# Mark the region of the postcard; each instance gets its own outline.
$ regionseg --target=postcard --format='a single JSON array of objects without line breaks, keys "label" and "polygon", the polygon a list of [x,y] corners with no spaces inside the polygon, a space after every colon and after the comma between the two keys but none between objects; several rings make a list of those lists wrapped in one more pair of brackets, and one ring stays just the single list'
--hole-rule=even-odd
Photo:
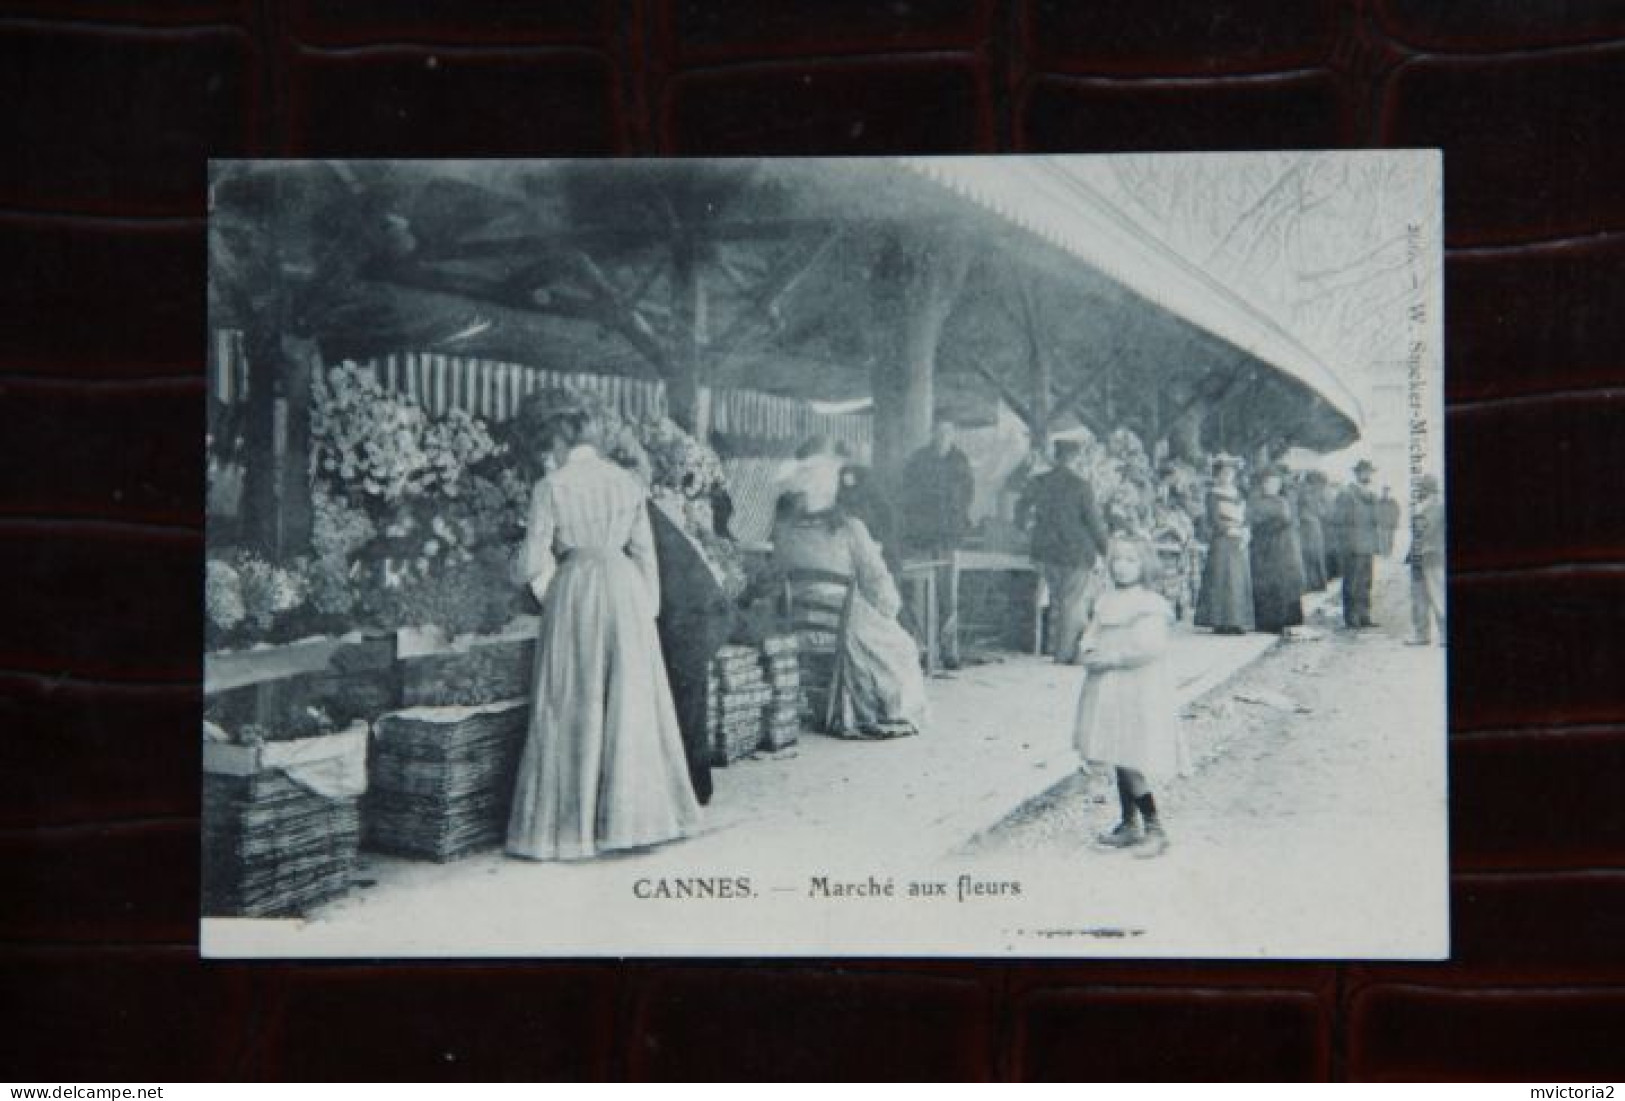
[{"label": "postcard", "polygon": [[202,950],[209,957],[921,956],[1445,959],[1448,941],[1441,160],[1436,150],[1080,156],[716,160],[216,161],[211,167]]}]

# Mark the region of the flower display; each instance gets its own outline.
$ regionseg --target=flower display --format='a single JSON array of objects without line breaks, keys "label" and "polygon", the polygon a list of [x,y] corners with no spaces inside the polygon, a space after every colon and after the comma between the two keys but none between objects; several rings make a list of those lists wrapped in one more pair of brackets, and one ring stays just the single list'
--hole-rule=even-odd
[{"label": "flower display", "polygon": [[474,545],[494,544],[511,546],[522,536],[528,513],[532,486],[520,471],[511,466],[506,466],[493,473],[469,474],[457,503],[460,514],[466,516],[474,528]]},{"label": "flower display", "polygon": [[498,453],[501,449],[481,420],[460,409],[453,409],[443,418],[429,424],[424,434],[423,449],[429,472],[424,485],[425,491],[439,491],[448,496],[457,496],[466,471]]},{"label": "flower display", "polygon": [[318,474],[340,491],[394,502],[423,488],[429,460],[422,447],[427,418],[422,408],[385,392],[372,374],[348,362],[317,374],[313,380],[312,433]]},{"label": "flower display", "polygon": [[508,581],[506,555],[498,548],[488,548],[468,557],[423,570],[414,561],[392,576],[390,581],[368,592],[365,604],[370,615],[379,621],[399,626],[438,626],[449,638],[475,632],[491,632],[508,623],[519,610],[519,590]]},{"label": "flower display", "polygon": [[675,491],[689,498],[703,498],[713,485],[724,480],[722,464],[715,451],[689,434],[668,417],[647,422],[640,433],[641,444],[649,457],[651,484],[655,488]]},{"label": "flower display", "polygon": [[638,473],[697,542],[730,596],[746,588],[744,557],[731,541],[714,535],[710,492],[724,481],[717,453],[667,419],[637,421],[622,416],[592,392],[563,387],[532,394],[515,418],[495,427],[459,408],[435,417],[409,397],[384,389],[374,371],[347,361],[317,373],[312,382],[312,526],[308,554],[276,565],[250,554],[210,562],[208,582],[210,643],[274,640],[337,627],[438,627],[451,635],[500,627],[521,609],[523,590],[512,583],[509,566],[525,528],[548,419],[562,409],[581,409],[591,424],[591,439],[604,454]]},{"label": "flower display", "polygon": [[366,512],[350,504],[342,497],[318,488],[313,495],[312,549],[318,558],[349,560],[377,536],[377,526]]},{"label": "flower display", "polygon": [[303,574],[311,608],[320,615],[334,617],[348,617],[358,605],[358,590],[361,574],[361,564],[343,557],[331,556],[316,556],[306,561]]},{"label": "flower display", "polygon": [[215,631],[223,633],[233,631],[247,617],[240,577],[230,563],[216,559],[209,559],[206,563],[205,578],[205,604],[209,624]]},{"label": "flower display", "polygon": [[304,581],[295,571],[274,565],[254,555],[242,555],[235,569],[240,582],[246,622],[260,632],[268,631],[281,616],[300,607],[307,595]]},{"label": "flower display", "polygon": [[317,474],[341,493],[389,504],[432,495],[456,496],[465,471],[502,450],[482,421],[461,410],[453,410],[444,417],[433,421],[421,407],[384,389],[371,372],[348,362],[316,374],[312,387],[312,430]]}]

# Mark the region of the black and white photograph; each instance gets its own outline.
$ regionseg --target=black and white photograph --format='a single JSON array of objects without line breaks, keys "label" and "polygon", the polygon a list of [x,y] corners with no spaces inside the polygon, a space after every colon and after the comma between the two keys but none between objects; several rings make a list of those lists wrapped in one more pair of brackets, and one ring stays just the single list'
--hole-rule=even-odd
[{"label": "black and white photograph", "polygon": [[953,956],[1442,960],[1449,955],[1441,160],[1436,150],[1071,156],[688,160],[212,161],[210,171],[201,951],[211,957]]}]

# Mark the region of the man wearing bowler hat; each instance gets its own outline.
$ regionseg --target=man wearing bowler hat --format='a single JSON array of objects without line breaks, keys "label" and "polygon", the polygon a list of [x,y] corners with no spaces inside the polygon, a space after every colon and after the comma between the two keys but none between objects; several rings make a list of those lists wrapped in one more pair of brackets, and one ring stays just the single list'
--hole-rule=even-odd
[{"label": "man wearing bowler hat", "polygon": [[1371,487],[1375,466],[1362,458],[1353,469],[1356,481],[1343,491],[1337,506],[1337,518],[1341,533],[1341,547],[1343,562],[1343,611],[1345,626],[1352,630],[1375,627],[1371,617],[1371,600],[1374,558],[1381,550],[1381,519],[1380,500]]}]

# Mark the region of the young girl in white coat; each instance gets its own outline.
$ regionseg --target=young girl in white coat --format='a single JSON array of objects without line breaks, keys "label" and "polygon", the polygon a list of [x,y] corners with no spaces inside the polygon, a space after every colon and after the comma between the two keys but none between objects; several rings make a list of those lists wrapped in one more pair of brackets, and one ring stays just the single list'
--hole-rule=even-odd
[{"label": "young girl in white coat", "polygon": [[1115,537],[1107,550],[1107,567],[1113,586],[1097,600],[1092,621],[1082,637],[1076,661],[1087,670],[1075,723],[1075,745],[1085,762],[1115,768],[1121,813],[1119,824],[1098,838],[1099,843],[1111,849],[1133,849],[1137,857],[1158,857],[1170,847],[1153,792],[1167,780],[1190,771],[1190,752],[1177,718],[1167,657],[1173,610],[1164,598],[1146,586],[1154,563],[1148,546]]}]

